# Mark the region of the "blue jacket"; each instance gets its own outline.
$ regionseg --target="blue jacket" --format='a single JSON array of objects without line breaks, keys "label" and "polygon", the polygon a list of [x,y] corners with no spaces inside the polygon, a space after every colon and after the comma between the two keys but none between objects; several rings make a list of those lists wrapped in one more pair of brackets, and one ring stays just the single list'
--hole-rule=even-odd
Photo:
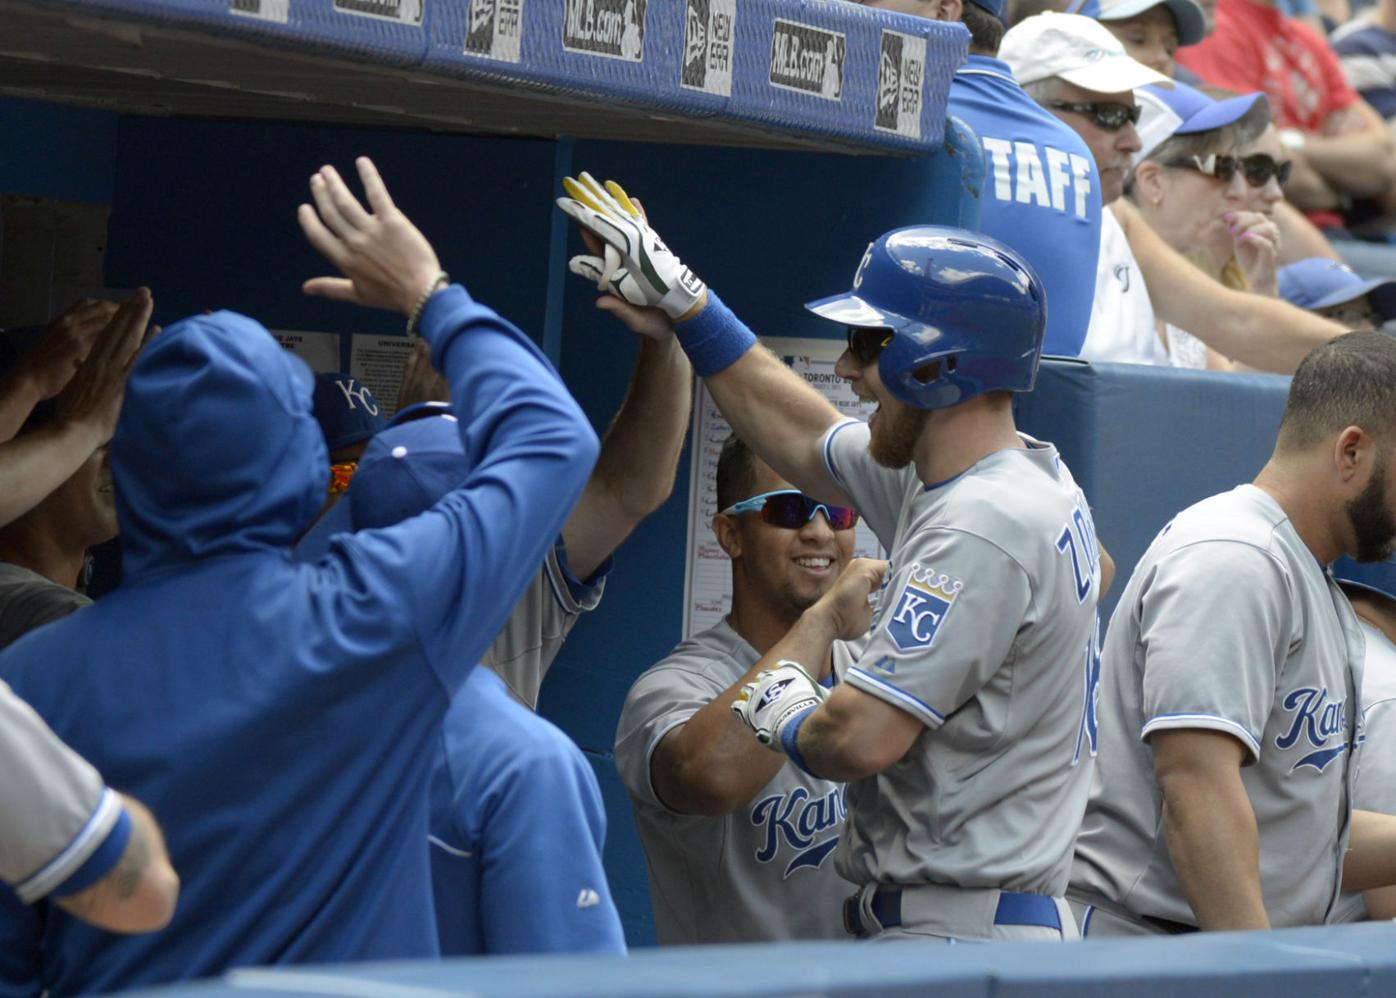
[{"label": "blue jacket", "polygon": [[539,351],[514,327],[455,287],[431,298],[421,321],[435,363],[449,381],[466,453],[475,464],[467,479],[427,512],[389,528],[338,537],[318,564],[295,563],[287,551],[321,506],[327,479],[327,453],[310,411],[310,373],[252,320],[227,312],[183,320],[156,337],[135,366],[111,452],[123,551],[123,583],[85,611],[34,632],[0,655],[0,675],[111,782],[147,803],[161,823],[183,888],[174,920],[163,932],[130,938],[100,932],[53,909],[0,912],[0,991],[106,992],[134,985],[211,975],[235,966],[436,956],[427,851],[429,774],[446,707],[508,616],[583,487],[597,454],[596,436]]},{"label": "blue jacket", "polygon": [[475,670],[451,705],[442,734],[443,745],[432,780],[431,861],[436,909],[443,955],[567,952],[626,953],[624,937],[601,860],[607,822],[599,787],[588,760],[566,734],[512,700],[502,679],[483,668]]},{"label": "blue jacket", "polygon": [[1091,152],[1076,132],[1038,104],[1016,83],[1006,62],[971,54],[952,80],[948,111],[971,126],[984,147],[986,175],[980,206],[980,230],[1018,251],[1040,277],[1046,289],[1048,310],[1043,354],[1078,356],[1087,333],[1093,305],[1102,213],[1099,175]]}]

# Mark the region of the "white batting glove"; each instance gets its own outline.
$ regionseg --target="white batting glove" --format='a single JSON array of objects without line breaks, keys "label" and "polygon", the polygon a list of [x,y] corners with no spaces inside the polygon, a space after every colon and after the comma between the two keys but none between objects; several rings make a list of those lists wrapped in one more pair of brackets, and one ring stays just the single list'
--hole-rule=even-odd
[{"label": "white batting glove", "polygon": [[606,246],[604,258],[585,254],[570,259],[569,270],[596,282],[597,286],[639,307],[659,307],[674,321],[690,310],[705,290],[707,285],[676,257],[648,224],[644,215],[617,182],[607,181],[604,187],[584,171],[577,180],[566,176],[562,182],[570,197],[558,198],[556,202],[563,212],[597,236]]},{"label": "white batting glove", "polygon": [[827,697],[827,690],[811,677],[800,664],[782,659],[775,668],[758,673],[754,681],[745,685],[731,706],[734,713],[752,730],[761,743],[777,751],[781,751],[783,732],[790,723],[805,712],[818,706]]}]

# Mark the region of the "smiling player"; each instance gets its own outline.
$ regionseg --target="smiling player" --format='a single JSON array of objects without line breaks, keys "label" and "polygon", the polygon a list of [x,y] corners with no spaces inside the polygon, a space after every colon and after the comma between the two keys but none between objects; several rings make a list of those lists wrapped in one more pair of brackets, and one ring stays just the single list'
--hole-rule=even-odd
[{"label": "smiling player", "polygon": [[[879,402],[870,424],[847,419],[773,355],[659,239],[622,189],[582,176],[559,206],[610,246],[606,259],[574,260],[575,272],[597,276],[613,296],[601,303],[639,333],[676,336],[729,422],[758,455],[801,490],[826,504],[856,505],[891,555],[891,565],[857,559],[761,658],[734,708],[764,742],[810,775],[847,782],[847,817],[837,855],[838,872],[859,888],[845,905],[846,926],[853,934],[948,939],[1062,939],[1077,935],[1065,900],[1072,845],[1088,792],[1094,747],[1095,607],[1103,576],[1089,509],[1056,450],[1015,431],[1010,394],[1033,387],[1047,311],[1041,284],[1021,258],[997,241],[964,230],[925,226],[894,230],[868,245],[849,292],[808,306],[815,313],[853,328],[837,369],[860,397]],[[835,640],[861,637],[872,623],[868,646],[830,694],[815,679]],[[874,616],[867,598],[880,584],[884,589]]]}]

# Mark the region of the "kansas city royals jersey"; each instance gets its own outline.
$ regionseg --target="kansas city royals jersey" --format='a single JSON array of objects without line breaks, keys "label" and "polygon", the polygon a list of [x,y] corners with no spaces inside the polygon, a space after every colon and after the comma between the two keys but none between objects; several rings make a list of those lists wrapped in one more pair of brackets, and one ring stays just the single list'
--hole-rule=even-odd
[{"label": "kansas city royals jersey", "polygon": [[1324,923],[1337,897],[1347,836],[1354,745],[1358,732],[1363,640],[1347,600],[1298,535],[1282,508],[1262,489],[1247,484],[1189,507],[1163,529],[1135,568],[1113,615],[1103,648],[1099,717],[1101,754],[1072,874],[1072,898],[1123,914],[1197,924],[1174,870],[1161,824],[1161,798],[1148,737],[1166,729],[1204,729],[1226,733],[1241,742],[1249,756],[1240,773],[1259,827],[1261,888],[1269,918],[1275,927]]},{"label": "kansas city royals jersey", "polygon": [[949,95],[950,113],[963,119],[981,139],[988,174],[980,207],[980,230],[1020,252],[1046,285],[1048,314],[1043,353],[1073,356],[1079,354],[1091,319],[1102,214],[1100,186],[1096,164],[1090,150],[1076,132],[1035,102],[1016,82],[1006,62],[972,53],[953,79]]},{"label": "kansas city royals jersey", "polygon": [[[657,934],[662,945],[845,937],[840,906],[853,889],[834,872],[830,855],[837,845],[845,813],[843,785],[808,776],[789,762],[746,805],[723,817],[674,813],[658,798],[650,779],[651,756],[662,739],[739,679],[761,656],[724,621],[680,644],[668,657],[641,675],[630,690],[619,719],[615,749],[616,763],[632,802],[646,855]],[[851,659],[843,643],[834,643],[835,675],[845,671]]]},{"label": "kansas city royals jersey", "polygon": [[872,462],[867,424],[852,421],[836,424],[824,439],[825,462],[892,557],[867,645],[845,682],[912,715],[926,726],[905,756],[885,770],[848,786],[848,821],[837,859],[840,874],[858,883],[943,884],[1062,895],[1066,887],[1073,843],[1087,796],[1095,742],[1089,699],[1096,675],[1095,636],[1099,567],[1094,528],[1086,501],[1054,448],[1024,437],[1026,448],[994,452],[951,481],[923,486],[912,467],[892,472]]},{"label": "kansas city royals jersey", "polygon": [[573,577],[567,565],[563,542],[560,537],[550,550],[542,567],[519,600],[506,623],[482,660],[483,664],[503,679],[514,697],[526,707],[536,710],[540,688],[547,670],[581,613],[594,609],[602,597],[605,576],[611,565],[609,557],[593,575],[591,584],[581,583]]},{"label": "kansas city royals jersey", "polygon": [[[1396,648],[1381,630],[1359,618],[1359,626],[1365,639],[1365,658],[1361,689],[1363,739],[1358,768],[1353,807],[1396,816]],[[1361,892],[1344,892],[1330,921],[1345,922],[1364,920],[1368,915]]]}]

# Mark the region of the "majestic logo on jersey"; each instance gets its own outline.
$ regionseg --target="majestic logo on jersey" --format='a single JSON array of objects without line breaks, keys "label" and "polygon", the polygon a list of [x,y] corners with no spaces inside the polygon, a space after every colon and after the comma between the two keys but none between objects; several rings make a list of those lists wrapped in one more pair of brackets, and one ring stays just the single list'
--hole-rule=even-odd
[{"label": "majestic logo on jersey", "polygon": [[[844,786],[838,786],[823,797],[814,798],[806,787],[797,787],[788,793],[773,795],[762,799],[753,807],[750,821],[756,828],[764,828],[764,844],[753,856],[759,863],[768,864],[775,859],[783,843],[797,852],[784,869],[782,879],[787,879],[796,871],[803,868],[817,869],[834,850],[839,840],[837,829],[841,828],[847,812]],[[820,834],[834,829],[836,833],[818,842]]]},{"label": "majestic logo on jersey", "polygon": [[1321,689],[1305,687],[1292,690],[1283,698],[1282,707],[1293,716],[1288,731],[1274,739],[1275,748],[1286,750],[1303,741],[1306,747],[1316,749],[1302,756],[1291,768],[1291,773],[1307,765],[1320,772],[1348,749],[1348,721],[1345,701],[1330,701],[1326,687]]},{"label": "majestic logo on jersey", "polygon": [[887,624],[887,630],[895,645],[903,652],[930,647],[963,586],[962,581],[913,563],[906,584],[897,598]]}]

